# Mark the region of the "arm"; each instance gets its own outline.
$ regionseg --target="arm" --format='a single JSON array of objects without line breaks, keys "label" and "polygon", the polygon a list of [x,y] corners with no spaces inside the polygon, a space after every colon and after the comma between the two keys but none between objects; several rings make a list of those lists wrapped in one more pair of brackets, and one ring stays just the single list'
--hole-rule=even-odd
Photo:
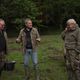
[{"label": "arm", "polygon": [[76,52],[80,54],[80,28],[77,35],[76,34],[77,38],[77,45],[75,51],[76,49]]},{"label": "arm", "polygon": [[64,30],[61,34],[61,37],[64,41],[65,37],[65,32]]},{"label": "arm", "polygon": [[22,34],[23,30],[21,30],[19,34],[17,39],[16,40],[17,43],[20,43],[22,40]]},{"label": "arm", "polygon": [[40,40],[40,36],[38,30],[36,28],[36,39],[39,43],[41,39]]},{"label": "arm", "polygon": [[68,30],[66,27],[65,29],[61,34],[62,39],[64,40],[65,38],[66,31]]},{"label": "arm", "polygon": [[8,54],[8,39],[6,31],[4,31],[4,34],[6,42],[5,50],[5,54]]}]

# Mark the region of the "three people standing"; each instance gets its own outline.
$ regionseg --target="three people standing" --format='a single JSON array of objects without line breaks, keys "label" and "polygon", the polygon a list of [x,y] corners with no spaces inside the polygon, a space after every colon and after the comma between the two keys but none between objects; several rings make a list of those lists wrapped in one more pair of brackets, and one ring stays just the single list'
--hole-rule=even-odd
[{"label": "three people standing", "polygon": [[[62,33],[62,39],[64,40],[64,44],[65,50],[64,48],[65,55],[64,53],[65,58],[65,61],[68,74],[68,80],[80,80],[80,29],[78,25],[74,19],[69,19],[67,22],[67,26],[63,32]],[[30,76],[29,60],[30,58],[31,57],[33,65],[35,72],[35,80],[39,80],[38,63],[37,48],[38,44],[40,41],[40,36],[36,28],[34,28],[32,24],[32,20],[30,19],[26,19],[25,22],[25,27],[22,29],[21,30],[17,39],[16,40],[17,43],[22,43],[23,47],[24,61],[25,78],[25,80],[29,80]],[[6,53],[7,55],[7,35],[5,29],[4,31],[5,25],[5,23],[3,19],[0,19],[0,74],[1,76],[3,65],[4,67],[5,58]]]}]

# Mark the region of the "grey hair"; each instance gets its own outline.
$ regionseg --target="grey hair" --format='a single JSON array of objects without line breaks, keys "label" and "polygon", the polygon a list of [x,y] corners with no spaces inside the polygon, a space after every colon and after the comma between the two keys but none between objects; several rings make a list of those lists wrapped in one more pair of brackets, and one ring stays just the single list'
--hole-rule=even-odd
[{"label": "grey hair", "polygon": [[27,20],[26,18],[24,22],[27,23],[29,21],[33,21],[29,18],[27,18]]},{"label": "grey hair", "polygon": [[77,24],[75,20],[76,19],[69,19],[68,21],[67,19],[67,24],[72,23]]}]

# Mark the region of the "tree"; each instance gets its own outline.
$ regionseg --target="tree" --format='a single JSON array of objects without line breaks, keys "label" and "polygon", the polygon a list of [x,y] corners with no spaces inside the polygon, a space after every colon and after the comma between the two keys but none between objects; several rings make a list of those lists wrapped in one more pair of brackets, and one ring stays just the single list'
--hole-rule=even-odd
[{"label": "tree", "polygon": [[38,9],[33,1],[29,0],[1,0],[0,3],[1,1],[0,5],[1,3],[0,8],[0,17],[4,19],[8,25],[8,26],[12,26],[12,24],[15,28],[14,24],[17,24],[19,26],[15,26],[19,29],[22,27],[23,21],[25,18],[30,18],[34,21],[33,22],[37,23],[36,20],[37,16],[39,15],[38,10]]},{"label": "tree", "polygon": [[73,1],[75,0],[43,0],[41,7],[42,8],[41,11],[42,9],[43,22],[48,26],[49,26],[48,30],[50,27],[52,29],[53,28],[58,29],[62,29],[67,19],[72,18],[73,18],[78,21],[79,24],[80,20],[80,13],[79,15],[80,11],[80,1],[79,0]]}]

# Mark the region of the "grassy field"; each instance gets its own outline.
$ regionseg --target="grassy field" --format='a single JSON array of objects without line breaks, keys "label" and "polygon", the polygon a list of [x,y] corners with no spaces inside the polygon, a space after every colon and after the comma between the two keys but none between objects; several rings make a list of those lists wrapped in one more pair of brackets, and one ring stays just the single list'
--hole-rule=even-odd
[{"label": "grassy field", "polygon": [[[41,42],[39,46],[38,45],[38,50],[39,64],[40,80],[67,80],[66,68],[65,67],[63,56],[63,44],[61,38],[59,34],[54,34],[56,35],[49,35],[41,36]],[[9,54],[7,58],[9,61],[15,60],[16,62],[15,68],[14,71],[4,71],[2,75],[2,80],[24,80],[24,74],[23,59],[23,55],[21,49],[22,47],[18,44],[16,44],[15,39],[16,38],[10,38],[9,41]],[[32,62],[30,65],[31,69],[31,79],[29,80],[35,80],[33,75],[34,75],[33,71],[34,72],[32,65]]]}]

